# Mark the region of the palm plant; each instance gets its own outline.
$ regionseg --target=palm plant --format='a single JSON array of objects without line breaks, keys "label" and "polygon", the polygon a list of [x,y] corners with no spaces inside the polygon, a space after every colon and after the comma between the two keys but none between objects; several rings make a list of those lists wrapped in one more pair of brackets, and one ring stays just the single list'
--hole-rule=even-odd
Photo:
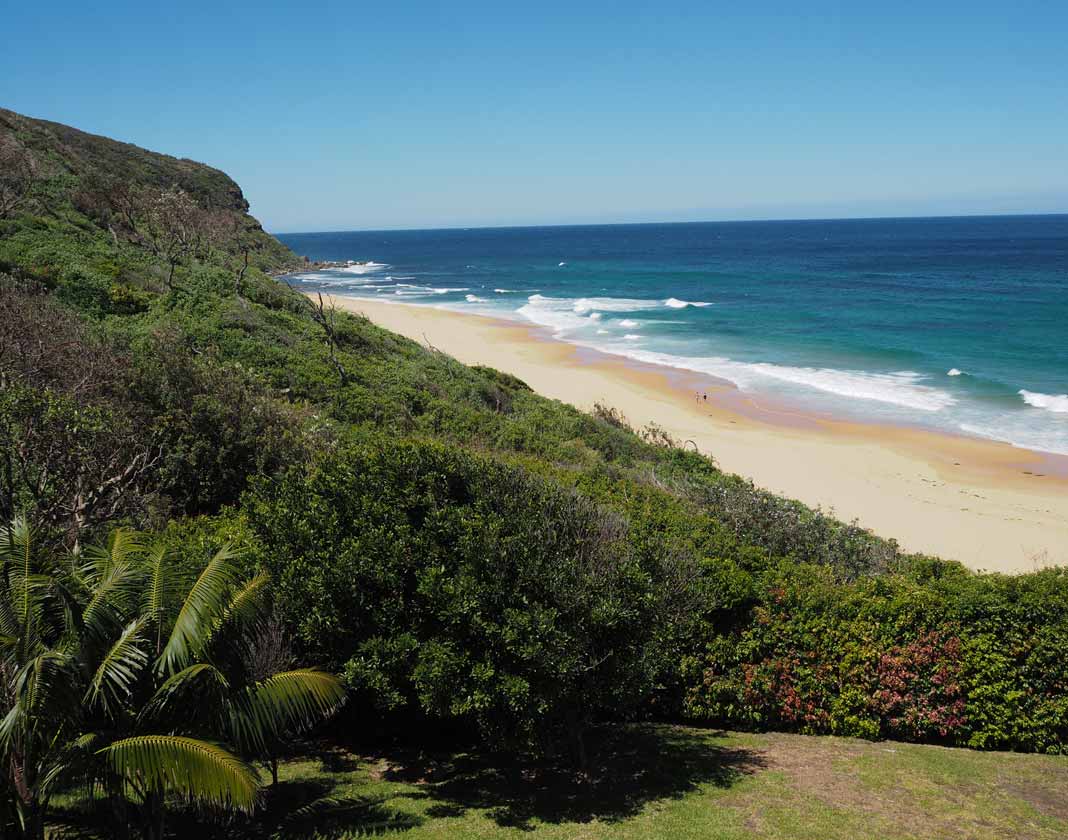
[{"label": "palm plant", "polygon": [[128,831],[130,805],[140,817],[147,837],[162,837],[167,802],[177,798],[206,806],[250,812],[257,802],[261,778],[251,762],[265,757],[281,734],[299,732],[330,715],[344,700],[344,689],[335,676],[306,667],[254,678],[249,656],[269,607],[268,576],[242,577],[229,547],[218,550],[190,585],[162,544],[147,547],[132,531],[115,530],[104,547],[88,548],[66,567],[34,560],[32,533],[23,522],[6,530],[9,547],[0,555],[5,582],[0,582],[0,647],[6,716],[0,727],[0,750],[12,769],[8,777],[26,834],[41,837],[47,798],[56,785],[79,771],[102,785],[115,809],[119,831]]},{"label": "palm plant", "polygon": [[110,729],[100,733],[108,766],[141,803],[147,815],[149,836],[160,837],[166,795],[178,795],[207,804],[248,811],[254,806],[259,788],[259,775],[245,759],[266,758],[268,748],[281,733],[298,731],[329,716],[344,700],[344,690],[337,677],[314,668],[293,669],[254,680],[249,667],[249,654],[269,609],[268,577],[263,573],[243,580],[228,546],[215,553],[190,587],[183,586],[177,569],[159,545],[148,554],[144,603],[138,619],[117,642],[104,670],[115,676],[100,681],[116,683],[129,674],[134,675],[123,715],[109,715]]},{"label": "palm plant", "polygon": [[0,529],[0,733],[0,829],[32,838],[43,837],[45,816],[50,798],[71,771],[91,760],[90,745],[81,728],[81,697],[79,693],[79,633],[75,618],[77,606],[68,587],[69,577],[49,552],[41,551],[30,523],[21,517]]}]

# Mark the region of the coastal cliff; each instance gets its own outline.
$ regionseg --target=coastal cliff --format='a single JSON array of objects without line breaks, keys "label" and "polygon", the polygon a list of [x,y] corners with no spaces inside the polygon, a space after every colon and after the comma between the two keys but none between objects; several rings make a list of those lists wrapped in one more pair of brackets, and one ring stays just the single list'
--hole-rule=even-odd
[{"label": "coastal cliff", "polygon": [[[54,244],[62,238],[69,249],[67,256],[90,252],[103,232],[111,236],[114,244],[144,244],[150,235],[152,204],[162,196],[179,195],[189,198],[185,205],[164,209],[174,215],[185,213],[189,218],[180,221],[191,225],[190,236],[198,235],[219,251],[234,255],[248,251],[252,265],[268,271],[298,264],[299,260],[288,248],[264,231],[259,222],[248,213],[249,206],[238,184],[222,171],[195,161],[172,157],[54,122],[36,119],[0,108],[0,224],[5,225],[4,249],[0,251],[0,269],[17,267],[21,272],[49,271],[47,252],[46,236]],[[27,216],[48,220],[47,232],[25,222]],[[103,283],[108,270],[98,265],[93,278]],[[203,230],[191,230],[198,222]]]}]

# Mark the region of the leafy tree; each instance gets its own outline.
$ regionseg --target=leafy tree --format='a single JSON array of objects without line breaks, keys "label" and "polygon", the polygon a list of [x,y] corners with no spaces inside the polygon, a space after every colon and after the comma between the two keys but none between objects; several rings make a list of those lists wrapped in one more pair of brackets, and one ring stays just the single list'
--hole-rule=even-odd
[{"label": "leafy tree", "polygon": [[247,507],[252,523],[271,550],[266,560],[279,581],[284,608],[306,649],[344,669],[348,682],[364,697],[396,712],[471,721],[493,740],[549,749],[563,739],[579,764],[584,762],[583,731],[595,716],[627,716],[648,693],[661,666],[657,628],[674,620],[665,578],[676,573],[654,558],[645,566],[628,546],[626,520],[549,481],[495,462],[428,444],[398,445],[377,441],[332,457],[309,478],[295,471],[281,481],[262,485]]},{"label": "leafy tree", "polygon": [[168,269],[167,288],[173,291],[175,270],[183,261],[204,249],[209,243],[210,228],[208,215],[187,192],[177,187],[163,190],[145,189],[139,194],[133,214],[137,233],[156,257],[166,264]]}]

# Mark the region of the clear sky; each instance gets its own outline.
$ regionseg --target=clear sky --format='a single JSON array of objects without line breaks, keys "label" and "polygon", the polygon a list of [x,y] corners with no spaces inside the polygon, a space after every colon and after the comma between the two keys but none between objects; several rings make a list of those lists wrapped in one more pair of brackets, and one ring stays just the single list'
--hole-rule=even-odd
[{"label": "clear sky", "polygon": [[1068,1],[846,2],[551,2],[244,2],[9,2],[0,16],[0,105],[217,166],[235,177],[268,230],[284,231],[591,222],[1068,211]]}]

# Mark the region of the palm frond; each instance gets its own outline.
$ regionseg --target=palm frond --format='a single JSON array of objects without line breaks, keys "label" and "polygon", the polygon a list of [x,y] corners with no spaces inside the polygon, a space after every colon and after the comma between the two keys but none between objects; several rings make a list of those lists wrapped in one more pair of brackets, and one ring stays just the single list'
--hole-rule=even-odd
[{"label": "palm frond", "polygon": [[212,665],[207,663],[195,663],[169,677],[156,691],[144,707],[138,717],[141,722],[151,721],[163,716],[175,702],[179,702],[183,698],[188,699],[200,706],[208,706],[208,714],[214,714],[219,707],[223,697],[230,686],[225,675]]},{"label": "palm frond", "polygon": [[105,545],[91,545],[84,548],[82,554],[97,573],[102,575],[112,568],[119,565],[132,563],[138,555],[145,551],[145,543],[143,535],[131,529],[119,527],[112,530]]},{"label": "palm frond", "polygon": [[132,603],[140,587],[142,579],[141,571],[134,562],[126,559],[121,559],[113,562],[110,560],[95,579],[89,600],[81,614],[81,622],[86,631],[92,639],[98,641],[110,635],[132,611]]},{"label": "palm frond", "polygon": [[59,701],[70,701],[76,698],[71,691],[74,681],[71,666],[71,658],[68,653],[57,650],[44,650],[27,662],[16,676],[15,685],[15,695],[34,715],[39,715],[48,707],[57,705]]},{"label": "palm frond", "polygon": [[30,618],[32,605],[32,591],[30,580],[35,569],[34,556],[35,537],[33,527],[25,516],[16,516],[11,522],[0,528],[0,553],[5,569],[8,585],[11,591],[12,605],[21,626]]},{"label": "palm frond", "polygon": [[21,634],[22,624],[19,618],[14,600],[14,592],[10,586],[6,565],[0,565],[0,632],[6,637],[17,640]]},{"label": "palm frond", "polygon": [[21,663],[29,661],[41,650],[57,640],[70,625],[67,612],[68,602],[60,570],[56,567],[55,558],[50,552],[41,552],[37,547],[35,530],[25,517],[18,517],[0,528],[0,634],[19,639],[11,654]]},{"label": "palm frond", "polygon": [[174,566],[168,562],[169,558],[166,544],[161,540],[151,546],[146,554],[147,583],[144,593],[142,611],[149,620],[155,632],[156,640],[156,656],[161,652],[168,599],[177,589],[177,574]]},{"label": "palm frond", "polygon": [[251,687],[234,699],[230,719],[231,737],[238,746],[254,754],[262,754],[268,745],[280,736],[304,731],[331,716],[344,702],[346,695],[344,686],[335,675],[319,669],[307,668],[278,673]]},{"label": "palm frond", "polygon": [[238,579],[238,571],[231,562],[238,554],[229,546],[224,546],[213,556],[188,593],[175,620],[170,634],[157,663],[157,672],[162,673],[174,673],[188,665],[196,654],[203,648],[221,619],[228,604],[228,596]]},{"label": "palm frond", "polygon": [[37,726],[37,721],[45,721],[46,725],[54,726],[58,735],[77,720],[80,710],[80,698],[75,688],[75,673],[71,655],[62,651],[44,650],[19,667],[6,687],[11,695],[11,705],[0,724],[0,751],[6,749],[13,740]]},{"label": "palm frond", "polygon": [[255,633],[265,620],[270,606],[270,577],[268,573],[261,572],[243,583],[235,590],[224,612],[217,632],[223,633],[231,639],[246,638]]},{"label": "palm frond", "polygon": [[142,786],[187,798],[203,804],[219,807],[230,806],[247,812],[252,810],[256,802],[260,779],[253,767],[217,744],[192,738],[173,735],[145,735],[118,740],[101,751],[114,771],[127,780],[135,779]]},{"label": "palm frond", "polygon": [[93,675],[85,696],[86,704],[93,705],[99,703],[105,711],[112,711],[131,695],[133,687],[149,660],[149,656],[142,646],[144,642],[142,634],[145,622],[142,616],[129,623],[101,660]]},{"label": "palm frond", "polygon": [[20,729],[24,727],[26,715],[24,707],[19,703],[13,703],[0,721],[0,756],[6,755],[10,750]]},{"label": "palm frond", "polygon": [[99,735],[95,733],[85,733],[73,739],[58,750],[39,781],[39,787],[46,796],[58,788],[62,788],[74,775],[90,766],[95,752],[94,748],[99,739]]}]

